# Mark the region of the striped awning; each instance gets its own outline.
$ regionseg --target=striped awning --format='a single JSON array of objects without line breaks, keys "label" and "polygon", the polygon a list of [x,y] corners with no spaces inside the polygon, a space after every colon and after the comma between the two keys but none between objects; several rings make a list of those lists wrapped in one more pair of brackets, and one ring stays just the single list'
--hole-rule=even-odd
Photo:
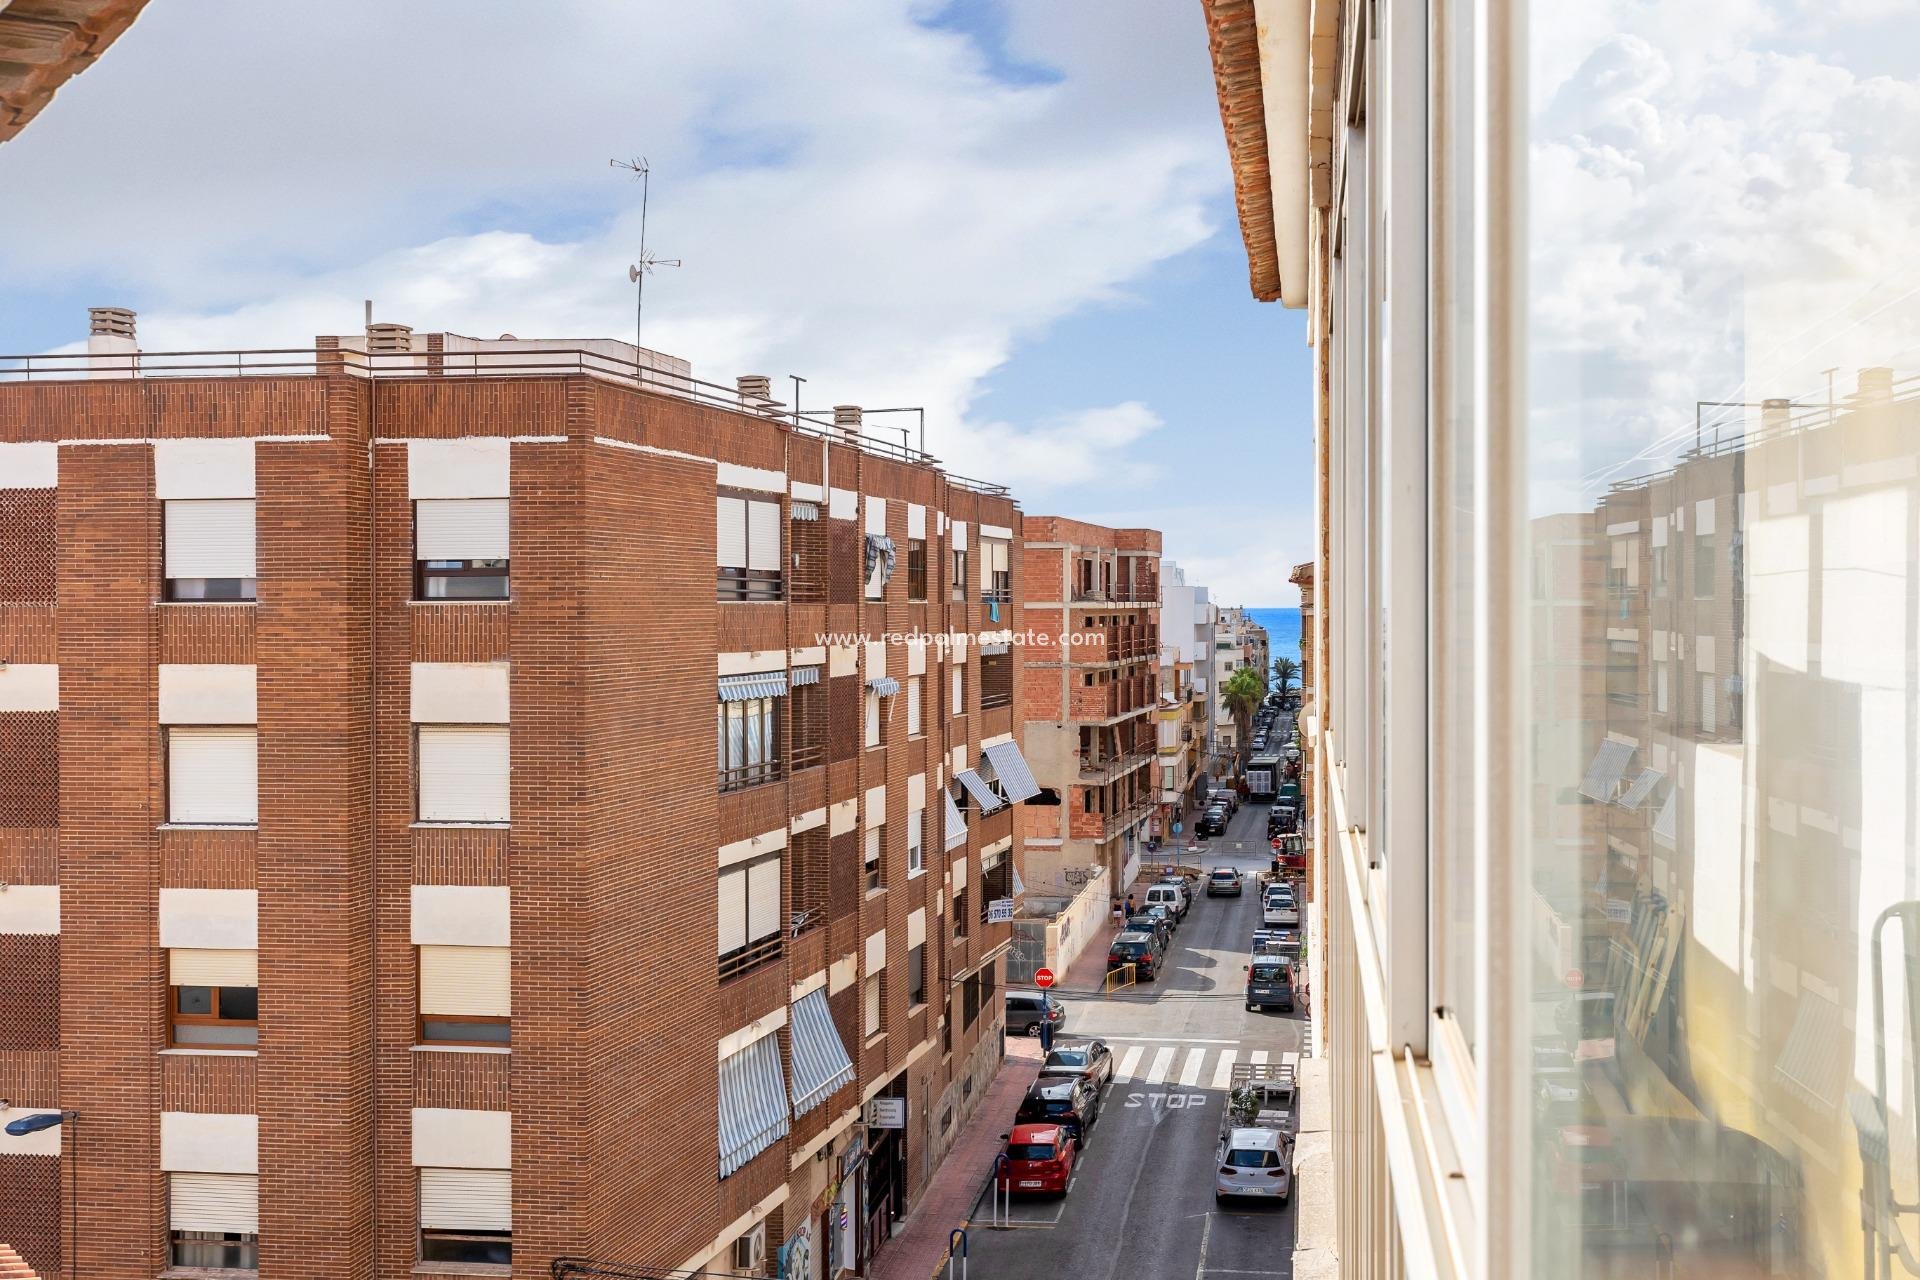
[{"label": "striped awning", "polygon": [[791,1114],[782,1069],[777,1034],[768,1034],[719,1062],[719,1175],[724,1179],[789,1132]]},{"label": "striped awning", "polygon": [[760,673],[719,677],[718,694],[720,702],[731,702],[759,698],[785,696],[788,686],[787,673],[783,671],[772,671]]},{"label": "striped awning", "polygon": [[1795,1019],[1774,1069],[1774,1078],[1816,1111],[1831,1112],[1838,1108],[1853,1036],[1844,1029],[1841,1006],[1812,991],[1801,991]]},{"label": "striped awning", "polygon": [[896,679],[884,676],[869,678],[867,684],[870,689],[882,696],[893,696],[898,694],[900,689],[899,683]]},{"label": "striped awning", "polygon": [[1001,642],[985,643],[980,645],[979,652],[984,656],[994,656],[1009,653],[1009,643]]},{"label": "striped awning", "polygon": [[984,748],[984,755],[995,771],[1002,790],[1009,802],[1019,803],[1038,795],[1040,789],[1016,742],[1010,740]]},{"label": "striped awning", "polygon": [[1622,779],[1635,749],[1631,744],[1610,740],[1602,742],[1578,790],[1579,794],[1597,802],[1605,803],[1613,800],[1615,788]]},{"label": "striped awning", "polygon": [[942,788],[945,818],[944,837],[944,847],[949,850],[965,843],[966,829],[963,817],[949,789]]},{"label": "striped awning", "polygon": [[825,989],[816,989],[794,1004],[791,1011],[792,1082],[791,1091],[794,1115],[804,1115],[854,1079],[854,1069],[847,1051],[832,1019]]},{"label": "striped awning", "polygon": [[975,770],[962,770],[956,776],[983,814],[991,813],[1006,805],[1000,798]]},{"label": "striped awning", "polygon": [[793,500],[790,506],[790,516],[792,520],[809,521],[819,521],[821,514],[819,504],[811,501]]},{"label": "striped awning", "polygon": [[1631,810],[1640,808],[1649,798],[1653,790],[1665,776],[1663,772],[1645,767],[1621,795],[1617,802],[1621,807]]},{"label": "striped awning", "polygon": [[821,677],[821,668],[818,666],[794,667],[789,673],[789,683],[791,687],[796,687],[818,684]]},{"label": "striped awning", "polygon": [[1677,818],[1678,788],[1671,789],[1652,826],[1652,833],[1670,846],[1677,841]]}]

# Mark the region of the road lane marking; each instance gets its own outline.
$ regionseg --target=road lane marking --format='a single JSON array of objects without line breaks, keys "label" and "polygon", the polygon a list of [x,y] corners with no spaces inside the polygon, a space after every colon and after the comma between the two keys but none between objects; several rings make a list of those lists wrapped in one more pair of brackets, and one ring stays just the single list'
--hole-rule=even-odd
[{"label": "road lane marking", "polygon": [[1233,1049],[1222,1050],[1217,1063],[1211,1086],[1214,1089],[1223,1090],[1229,1087],[1232,1070],[1237,1058],[1237,1051]]},{"label": "road lane marking", "polygon": [[1114,1078],[1116,1082],[1133,1080],[1136,1068],[1144,1052],[1144,1046],[1136,1045],[1127,1050],[1121,1059]]},{"label": "road lane marking", "polygon": [[[1098,1038],[1111,1043],[1170,1043],[1178,1045],[1239,1045],[1239,1040],[1221,1038],[1215,1039],[1185,1036],[1179,1037],[1163,1037],[1143,1036],[1122,1032],[1087,1031],[1074,1033],[1074,1039]],[[1067,1043],[1067,1038],[1057,1038],[1059,1043]]]},{"label": "road lane marking", "polygon": [[1269,1053],[1265,1050],[1253,1050],[1249,1056],[1249,1063],[1255,1066],[1266,1065],[1269,1059]]},{"label": "road lane marking", "polygon": [[1204,1048],[1196,1048],[1190,1050],[1178,1082],[1183,1086],[1191,1087],[1198,1084],[1206,1052]]},{"label": "road lane marking", "polygon": [[1165,1082],[1176,1050],[1171,1047],[1164,1047],[1157,1050],[1146,1077],[1146,1083],[1157,1084]]},{"label": "road lane marking", "polygon": [[1198,1257],[1195,1274],[1195,1280],[1199,1280],[1207,1271],[1207,1257],[1211,1223],[1213,1214],[1209,1213],[1203,1219],[1203,1227],[1199,1246]]}]

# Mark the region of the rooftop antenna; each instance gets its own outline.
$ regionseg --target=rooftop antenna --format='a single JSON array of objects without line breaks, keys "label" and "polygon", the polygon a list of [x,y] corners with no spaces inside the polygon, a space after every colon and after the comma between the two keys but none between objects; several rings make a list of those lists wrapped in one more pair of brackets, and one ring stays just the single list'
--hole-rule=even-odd
[{"label": "rooftop antenna", "polygon": [[646,239],[650,182],[650,168],[646,157],[635,157],[627,160],[610,159],[609,166],[629,170],[643,185],[641,240],[639,258],[628,267],[629,280],[636,286],[636,348],[642,348],[641,338],[644,300],[644,279],[658,267],[679,267],[683,265],[682,259],[670,259],[655,257],[647,248]]}]

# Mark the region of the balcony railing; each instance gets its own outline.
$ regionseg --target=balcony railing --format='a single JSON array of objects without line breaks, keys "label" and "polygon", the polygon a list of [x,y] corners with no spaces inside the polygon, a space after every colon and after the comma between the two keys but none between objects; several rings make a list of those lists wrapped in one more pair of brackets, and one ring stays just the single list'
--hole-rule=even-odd
[{"label": "balcony railing", "polygon": [[777,602],[783,598],[783,580],[779,571],[720,568],[717,573],[717,599],[722,602]]},{"label": "balcony railing", "polygon": [[749,971],[778,958],[782,951],[783,940],[779,932],[718,957],[718,976],[722,981]]},{"label": "balcony railing", "polygon": [[1076,753],[1079,764],[1079,776],[1085,780],[1110,779],[1121,775],[1151,759],[1155,753],[1146,749],[1118,754],[1108,753]]},{"label": "balcony railing", "polygon": [[782,761],[774,760],[729,768],[721,769],[719,773],[719,788],[721,792],[730,792],[777,781],[782,777]]}]

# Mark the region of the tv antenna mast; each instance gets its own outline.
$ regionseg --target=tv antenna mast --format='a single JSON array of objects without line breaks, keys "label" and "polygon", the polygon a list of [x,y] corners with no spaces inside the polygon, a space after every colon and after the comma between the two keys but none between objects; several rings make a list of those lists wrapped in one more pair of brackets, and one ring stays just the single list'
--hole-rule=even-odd
[{"label": "tv antenna mast", "polygon": [[628,278],[636,287],[636,348],[642,348],[641,338],[644,303],[644,280],[658,267],[679,267],[683,265],[682,259],[657,257],[649,251],[646,244],[649,194],[650,190],[650,168],[646,157],[635,157],[628,160],[610,159],[609,166],[629,170],[643,184],[641,240],[639,257],[628,268]]}]

